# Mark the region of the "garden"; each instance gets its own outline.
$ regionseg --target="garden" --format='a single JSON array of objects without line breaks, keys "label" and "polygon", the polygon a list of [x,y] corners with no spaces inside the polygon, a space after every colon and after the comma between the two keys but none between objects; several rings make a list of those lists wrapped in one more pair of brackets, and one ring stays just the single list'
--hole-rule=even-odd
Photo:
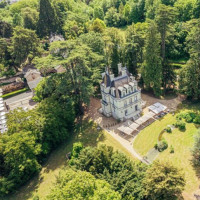
[{"label": "garden", "polygon": [[133,144],[134,149],[141,155],[145,157],[151,161],[155,160],[170,161],[175,165],[182,168],[184,170],[186,181],[185,194],[188,199],[192,198],[194,192],[198,190],[198,186],[200,185],[200,181],[198,179],[198,169],[193,166],[192,159],[192,152],[191,150],[194,144],[194,137],[197,133],[198,128],[200,127],[199,122],[199,115],[195,114],[197,109],[199,109],[199,105],[182,105],[182,108],[175,113],[169,114],[162,118],[156,121],[152,124],[140,132],[136,138]]}]

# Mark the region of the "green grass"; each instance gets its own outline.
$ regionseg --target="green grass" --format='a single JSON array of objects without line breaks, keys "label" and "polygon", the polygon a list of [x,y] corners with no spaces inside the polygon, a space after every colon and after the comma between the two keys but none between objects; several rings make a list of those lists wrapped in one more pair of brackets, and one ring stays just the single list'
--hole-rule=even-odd
[{"label": "green grass", "polygon": [[170,114],[168,114],[163,118],[161,119],[156,121],[149,126],[142,130],[138,135],[133,145],[135,150],[140,154],[144,156],[145,156],[150,149],[152,149],[157,142],[158,141],[158,137],[160,133],[163,129],[167,127],[167,125],[172,124],[175,122],[175,117]]},{"label": "green grass", "polygon": [[92,121],[84,121],[78,125],[70,140],[66,141],[58,148],[52,152],[47,161],[43,167],[40,173],[36,176],[28,183],[24,186],[17,192],[2,200],[30,200],[36,195],[40,196],[40,200],[43,200],[49,192],[54,183],[56,179],[56,175],[58,175],[60,170],[66,165],[66,154],[71,151],[73,143],[78,141],[82,142],[86,146],[97,146],[101,144],[105,144],[112,147],[116,150],[118,150],[124,153],[128,156],[133,160],[135,160],[129,152],[125,149],[111,136],[108,133],[101,130],[98,132],[97,127]]},{"label": "green grass", "polygon": [[[157,159],[164,161],[169,161],[178,167],[182,168],[184,170],[186,181],[186,185],[184,193],[184,198],[188,200],[193,198],[193,193],[197,190],[200,183],[198,179],[199,173],[200,173],[199,169],[193,167],[191,160],[192,159],[191,150],[194,143],[194,136],[197,132],[198,126],[192,123],[186,123],[186,130],[183,132],[177,129],[172,130],[172,134],[166,133],[163,134],[163,138],[167,141],[169,146],[167,150],[164,151],[158,155]],[[148,155],[147,154],[154,146],[157,143],[160,132],[168,125],[172,124],[176,122],[176,118],[172,114],[168,114],[162,119],[155,122],[140,132],[135,141],[133,145],[134,149],[139,153],[144,156]],[[199,109],[199,104],[194,105],[182,105],[182,110],[179,111],[194,110]],[[175,151],[172,155],[170,152],[170,148],[171,144],[174,148]]]},{"label": "green grass", "polygon": [[13,92],[2,95],[1,97],[5,99],[12,97],[25,92],[29,90],[28,88],[24,88],[16,91],[13,91]]}]

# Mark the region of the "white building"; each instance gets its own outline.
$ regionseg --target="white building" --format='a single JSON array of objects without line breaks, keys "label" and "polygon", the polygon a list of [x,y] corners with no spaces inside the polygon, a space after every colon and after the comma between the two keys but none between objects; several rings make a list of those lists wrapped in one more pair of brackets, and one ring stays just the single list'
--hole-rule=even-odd
[{"label": "white building", "polygon": [[113,75],[108,68],[107,68],[106,72],[102,73],[102,78],[103,80],[101,84],[101,88],[102,100],[101,99],[102,110],[103,114],[108,117],[112,116],[116,119],[121,119],[119,120],[123,121],[127,119],[131,119],[135,120],[139,117],[142,110],[141,99],[141,91],[138,87],[138,84],[134,77],[129,73],[126,67],[122,67],[122,65],[118,63],[118,77],[114,77],[114,73]]}]

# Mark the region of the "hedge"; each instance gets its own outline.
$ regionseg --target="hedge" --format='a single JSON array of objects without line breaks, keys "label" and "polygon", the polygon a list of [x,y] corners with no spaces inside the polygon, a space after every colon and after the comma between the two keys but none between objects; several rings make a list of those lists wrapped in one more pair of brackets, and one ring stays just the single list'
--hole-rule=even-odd
[{"label": "hedge", "polygon": [[12,97],[25,92],[30,90],[28,89],[30,88],[25,88],[15,91],[13,91],[13,92],[2,95],[1,97],[5,99]]}]

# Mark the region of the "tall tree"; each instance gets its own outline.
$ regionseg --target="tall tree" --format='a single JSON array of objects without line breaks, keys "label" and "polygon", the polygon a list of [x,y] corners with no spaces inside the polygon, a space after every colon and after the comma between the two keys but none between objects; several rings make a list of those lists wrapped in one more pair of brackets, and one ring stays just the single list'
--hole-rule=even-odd
[{"label": "tall tree", "polygon": [[20,27],[16,27],[14,30],[14,33],[12,38],[12,43],[11,47],[12,55],[14,59],[16,64],[18,67],[28,59],[28,61],[32,61],[32,60],[35,56],[39,55],[40,51],[39,44],[39,39],[38,39],[36,34],[35,31],[29,30],[30,29],[25,29]]},{"label": "tall tree", "polygon": [[165,63],[166,59],[166,41],[168,36],[172,31],[172,24],[175,18],[175,11],[173,7],[167,6],[163,4],[160,4],[156,13],[156,17],[155,19],[158,26],[158,29],[160,33],[161,37],[161,50],[162,62]]},{"label": "tall tree", "polygon": [[12,36],[13,30],[12,26],[8,23],[0,20],[0,37],[6,38],[10,38]]},{"label": "tall tree", "polygon": [[22,9],[21,13],[22,11],[23,22],[24,28],[35,30],[36,30],[37,27],[38,17],[39,14],[38,13],[35,9],[32,9],[28,7],[23,9]]},{"label": "tall tree", "polygon": [[175,15],[175,10],[173,7],[164,5],[165,4],[160,4],[157,10],[155,19],[157,24],[159,33],[160,33],[161,39],[161,55],[162,59],[163,75],[163,82],[164,92],[165,92],[168,85],[170,85],[170,83],[174,83],[174,76],[173,67],[171,67],[168,63],[168,61],[166,55],[166,43],[168,38],[172,33],[173,35],[173,27],[172,25],[175,19],[176,13]]},{"label": "tall tree", "polygon": [[150,19],[154,19],[156,14],[156,12],[158,8],[161,3],[161,0],[146,0],[145,2],[146,18]]},{"label": "tall tree", "polygon": [[60,200],[69,199],[90,200],[88,199],[115,200],[121,200],[121,197],[119,193],[111,189],[111,187],[106,181],[97,179],[89,173],[87,172],[77,171],[77,172],[70,169],[71,170],[65,170],[61,171],[57,179],[55,186],[47,197],[48,200],[53,200],[58,199]]},{"label": "tall tree", "polygon": [[145,196],[150,200],[174,200],[181,196],[183,190],[185,185],[185,182],[184,175],[181,170],[177,168],[169,162],[165,163],[158,161],[157,161],[148,169],[145,177],[143,181],[145,190]]},{"label": "tall tree", "polygon": [[51,54],[49,56],[42,58],[36,60],[36,66],[40,68],[44,66],[44,61],[48,67],[55,67],[59,65],[63,66],[66,70],[66,73],[64,73],[64,77],[65,85],[62,84],[63,82],[59,85],[61,86],[56,89],[60,94],[65,95],[67,90],[70,96],[74,101],[78,111],[83,113],[83,104],[88,104],[91,96],[94,91],[93,83],[96,82],[98,77],[97,74],[99,74],[99,65],[102,60],[102,56],[98,55],[99,54],[93,52],[89,47],[81,42],[81,40],[68,40],[70,41],[56,42],[52,43],[50,50]]},{"label": "tall tree", "polygon": [[191,30],[188,35],[186,39],[187,41],[187,46],[189,50],[190,58],[188,62],[187,61],[187,66],[183,69],[182,70],[180,76],[180,90],[188,96],[188,97],[196,99],[200,99],[200,44],[200,20],[198,20],[198,22]]},{"label": "tall tree", "polygon": [[117,75],[118,73],[117,64],[123,60],[122,58],[124,49],[124,40],[123,36],[119,30],[115,28],[109,28],[111,29],[107,29],[104,33],[105,51],[106,55],[106,59],[107,65],[111,66],[111,68],[114,74]]},{"label": "tall tree", "polygon": [[51,4],[49,0],[40,0],[39,5],[40,3],[39,10],[39,19],[37,27],[37,31],[40,37],[48,36],[57,32],[57,17],[55,13],[55,11]]},{"label": "tall tree", "polygon": [[149,21],[149,25],[146,37],[144,52],[144,62],[142,70],[142,75],[145,85],[148,88],[146,89],[152,88],[154,92],[155,95],[157,96],[161,95],[162,75],[162,60],[160,54],[160,45],[159,47],[160,39],[159,34],[157,30],[157,27],[154,21]]},{"label": "tall tree", "polygon": [[136,200],[140,200],[144,199],[144,193],[143,189],[142,180],[145,174],[146,168],[143,164],[138,164],[133,163],[123,154],[119,152],[113,152],[113,148],[108,146],[103,145],[97,148],[88,147],[81,150],[78,156],[77,156],[70,161],[72,165],[74,165],[80,170],[87,171],[94,175],[95,177],[100,178],[106,180],[110,184],[111,184],[114,190],[119,192],[123,199]]},{"label": "tall tree", "polygon": [[143,62],[143,51],[145,39],[145,34],[147,30],[147,23],[136,23],[138,24],[133,24],[127,28],[126,33],[126,37],[124,55],[124,62],[126,65],[129,71],[130,72],[134,75],[137,75],[137,71]]}]

